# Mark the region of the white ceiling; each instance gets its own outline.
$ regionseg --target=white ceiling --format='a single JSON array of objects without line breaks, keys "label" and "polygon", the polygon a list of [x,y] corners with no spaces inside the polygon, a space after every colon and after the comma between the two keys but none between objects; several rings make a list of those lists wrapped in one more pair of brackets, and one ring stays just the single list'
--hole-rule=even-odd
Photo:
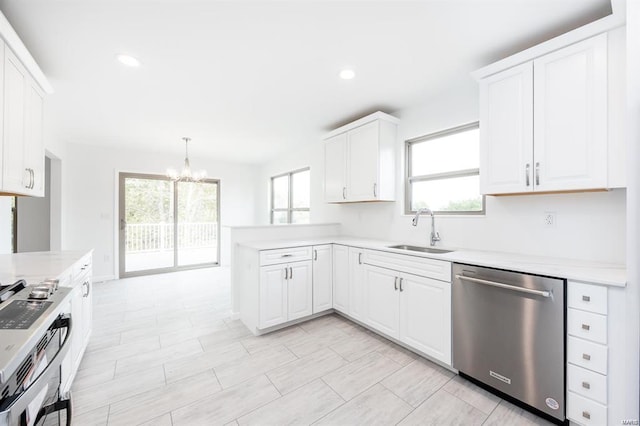
[{"label": "white ceiling", "polygon": [[[609,0],[517,0],[323,1],[87,0],[0,0],[0,7],[54,86],[55,92],[48,101],[53,136],[64,141],[134,147],[182,153],[181,136],[192,136],[191,153],[225,160],[258,163],[266,161],[288,149],[317,138],[338,125],[379,109],[390,112],[427,102],[430,97],[462,84],[469,84],[469,72],[504,57],[610,13]],[[143,63],[138,69],[126,68],[114,60],[117,53],[130,53]],[[343,67],[353,67],[357,78],[348,82],[337,77]]]}]

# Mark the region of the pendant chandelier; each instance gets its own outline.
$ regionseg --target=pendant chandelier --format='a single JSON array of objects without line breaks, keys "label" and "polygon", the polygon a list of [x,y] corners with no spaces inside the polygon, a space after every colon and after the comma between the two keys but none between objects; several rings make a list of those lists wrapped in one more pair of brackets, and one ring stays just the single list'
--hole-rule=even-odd
[{"label": "pendant chandelier", "polygon": [[188,137],[183,137],[182,139],[185,143],[185,155],[184,164],[181,172],[179,172],[175,169],[171,168],[167,170],[166,174],[170,179],[174,181],[189,182],[197,182],[202,180],[206,178],[206,171],[204,170],[193,172],[191,168],[188,153],[188,144],[192,139]]}]

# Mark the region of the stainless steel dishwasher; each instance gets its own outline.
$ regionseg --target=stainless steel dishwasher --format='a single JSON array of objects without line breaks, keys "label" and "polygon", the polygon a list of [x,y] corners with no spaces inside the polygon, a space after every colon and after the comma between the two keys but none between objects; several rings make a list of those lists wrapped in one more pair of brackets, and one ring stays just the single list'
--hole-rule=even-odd
[{"label": "stainless steel dishwasher", "polygon": [[518,400],[561,422],[565,421],[565,280],[543,277],[462,264],[454,264],[452,298],[453,367],[465,375]]}]

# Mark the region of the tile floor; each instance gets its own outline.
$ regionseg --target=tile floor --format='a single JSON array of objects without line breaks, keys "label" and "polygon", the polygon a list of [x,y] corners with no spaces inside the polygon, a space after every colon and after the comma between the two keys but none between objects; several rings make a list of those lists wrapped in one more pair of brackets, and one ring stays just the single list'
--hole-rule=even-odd
[{"label": "tile floor", "polygon": [[73,386],[75,416],[73,425],[281,425],[286,424],[365,425],[539,425],[547,422],[504,401],[446,370],[390,342],[335,314],[327,316],[260,337],[253,337],[240,321],[229,319],[230,294],[228,268],[214,268],[98,283],[94,287],[94,329],[88,348]]}]

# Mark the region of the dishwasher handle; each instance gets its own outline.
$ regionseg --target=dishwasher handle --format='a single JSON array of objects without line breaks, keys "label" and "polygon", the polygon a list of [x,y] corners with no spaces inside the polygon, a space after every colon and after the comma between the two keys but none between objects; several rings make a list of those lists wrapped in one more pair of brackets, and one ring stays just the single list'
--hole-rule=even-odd
[{"label": "dishwasher handle", "polygon": [[457,274],[455,277],[458,279],[471,282],[490,286],[502,288],[519,292],[541,296],[547,298],[549,298],[551,294],[549,291],[537,290],[530,289],[491,281],[475,278]]}]

